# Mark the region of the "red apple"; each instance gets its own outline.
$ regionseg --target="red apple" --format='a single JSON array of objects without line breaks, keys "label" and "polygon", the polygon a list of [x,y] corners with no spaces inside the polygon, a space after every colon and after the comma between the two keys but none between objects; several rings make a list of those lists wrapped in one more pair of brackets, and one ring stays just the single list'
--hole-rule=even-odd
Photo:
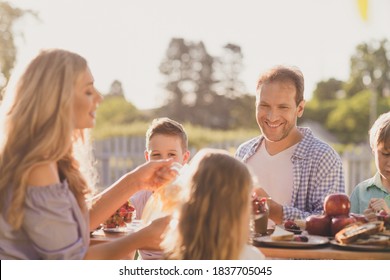
[{"label": "red apple", "polygon": [[286,220],[284,223],[284,228],[288,230],[288,229],[295,230],[300,230],[300,228],[294,221],[290,220]]},{"label": "red apple", "polygon": [[363,223],[367,223],[369,222],[367,218],[368,217],[366,217],[362,214],[350,213],[349,216],[355,218],[357,222]]},{"label": "red apple", "polygon": [[356,223],[356,219],[354,217],[348,216],[335,216],[337,217],[333,217],[331,221],[331,235],[333,236],[348,225],[354,223]]},{"label": "red apple", "polygon": [[313,235],[330,236],[331,232],[331,217],[327,215],[312,215],[306,218],[306,229],[309,234]]},{"label": "red apple", "polygon": [[324,201],[324,209],[325,213],[329,216],[335,216],[348,215],[350,210],[350,201],[348,195],[347,195],[343,193],[334,193],[327,196]]}]

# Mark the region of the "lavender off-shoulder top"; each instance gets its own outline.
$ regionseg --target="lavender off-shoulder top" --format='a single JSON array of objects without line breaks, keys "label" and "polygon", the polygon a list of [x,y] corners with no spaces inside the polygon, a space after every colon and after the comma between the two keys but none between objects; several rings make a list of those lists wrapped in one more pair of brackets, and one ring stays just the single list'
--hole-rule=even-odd
[{"label": "lavender off-shoulder top", "polygon": [[0,215],[0,259],[82,259],[86,253],[89,245],[89,217],[87,212],[82,212],[73,194],[70,190],[66,180],[61,183],[40,187],[35,187],[31,186],[27,187],[24,214],[24,219],[22,225],[17,231],[13,231],[9,224],[4,219],[3,214]]}]

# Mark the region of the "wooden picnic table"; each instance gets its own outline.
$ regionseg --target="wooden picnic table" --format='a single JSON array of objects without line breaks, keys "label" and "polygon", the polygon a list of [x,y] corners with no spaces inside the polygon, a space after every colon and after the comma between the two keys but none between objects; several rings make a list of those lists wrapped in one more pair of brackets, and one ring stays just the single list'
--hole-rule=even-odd
[{"label": "wooden picnic table", "polygon": [[286,259],[309,259],[346,260],[390,260],[390,251],[368,251],[348,250],[336,248],[329,244],[323,246],[312,248],[293,248],[271,247],[257,247],[267,258]]},{"label": "wooden picnic table", "polygon": [[[348,250],[337,247],[329,243],[320,246],[307,248],[298,248],[296,247],[292,248],[261,246],[255,244],[260,251],[269,259],[297,259],[338,260],[390,260],[390,250],[384,251],[378,251],[356,250],[357,249]],[[127,234],[130,234],[140,228],[140,220],[135,220],[133,224],[133,230],[121,233],[112,233],[106,232],[101,229],[95,231],[91,234],[90,245],[98,244],[102,242],[109,242]]]}]

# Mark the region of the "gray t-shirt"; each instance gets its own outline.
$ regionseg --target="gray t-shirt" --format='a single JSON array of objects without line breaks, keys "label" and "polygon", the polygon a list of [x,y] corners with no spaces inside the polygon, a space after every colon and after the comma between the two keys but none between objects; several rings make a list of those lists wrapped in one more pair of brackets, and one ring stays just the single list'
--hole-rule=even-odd
[{"label": "gray t-shirt", "polygon": [[40,187],[36,187],[28,186],[26,190],[24,217],[21,227],[17,230],[13,231],[9,224],[4,220],[3,213],[0,214],[0,259],[83,259],[88,249],[90,240],[89,231],[89,217],[87,212],[82,212],[73,194],[70,190],[66,181],[61,183]]}]

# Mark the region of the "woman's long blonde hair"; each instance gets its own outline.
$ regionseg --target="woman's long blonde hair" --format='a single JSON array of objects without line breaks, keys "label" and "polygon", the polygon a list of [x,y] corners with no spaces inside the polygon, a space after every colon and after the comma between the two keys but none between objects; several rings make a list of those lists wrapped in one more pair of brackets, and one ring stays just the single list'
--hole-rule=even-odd
[{"label": "woman's long blonde hair", "polygon": [[73,103],[74,87],[81,73],[87,69],[87,63],[84,58],[74,53],[64,50],[55,49],[42,51],[28,66],[18,81],[13,91],[8,90],[1,106],[2,120],[0,148],[0,209],[1,213],[13,228],[17,229],[21,226],[24,215],[23,211],[28,177],[32,168],[40,164],[52,162],[57,162],[60,176],[67,179],[70,188],[82,209],[86,209],[85,197],[90,191],[88,185],[79,170],[80,166],[73,154],[73,143],[83,139],[83,130],[74,131],[73,110]]},{"label": "woman's long blonde hair", "polygon": [[189,199],[183,206],[179,214],[177,228],[168,233],[164,241],[167,259],[186,259],[201,260],[208,259],[217,260],[238,259],[248,238],[249,226],[249,215],[250,192],[252,188],[252,179],[249,171],[243,163],[226,153],[216,150],[203,150],[194,158],[191,164],[199,157],[196,170],[190,180],[190,192]]}]

